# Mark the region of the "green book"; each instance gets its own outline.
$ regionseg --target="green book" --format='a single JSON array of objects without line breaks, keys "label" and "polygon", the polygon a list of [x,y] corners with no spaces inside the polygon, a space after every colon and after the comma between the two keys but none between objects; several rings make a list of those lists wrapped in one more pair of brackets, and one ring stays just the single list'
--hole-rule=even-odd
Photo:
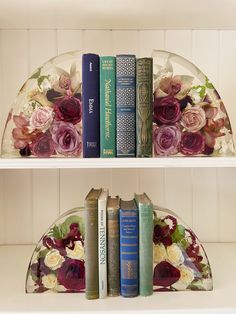
[{"label": "green book", "polygon": [[136,157],[152,157],[152,118],[153,96],[153,82],[152,78],[153,76],[153,62],[152,58],[139,58],[136,62]]},{"label": "green book", "polygon": [[153,206],[150,200],[145,193],[139,195],[135,193],[135,200],[137,204],[139,211],[139,294],[143,296],[147,296],[153,294]]},{"label": "green book", "polygon": [[110,158],[116,156],[116,114],[115,110],[116,104],[115,90],[116,64],[115,57],[111,56],[101,56],[100,59],[100,157],[106,157]]}]

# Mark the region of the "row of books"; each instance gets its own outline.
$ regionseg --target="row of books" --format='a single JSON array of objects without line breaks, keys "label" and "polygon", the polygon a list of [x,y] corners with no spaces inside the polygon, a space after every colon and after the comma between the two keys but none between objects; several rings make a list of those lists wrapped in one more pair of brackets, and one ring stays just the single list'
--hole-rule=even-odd
[{"label": "row of books", "polygon": [[82,92],[83,114],[83,151],[84,157],[152,157],[152,137],[153,79],[153,63],[152,58],[137,58],[133,55],[101,56],[89,53],[82,56],[82,84],[83,88]]},{"label": "row of books", "polygon": [[114,296],[121,295],[125,297],[133,297],[138,295],[147,296],[153,294],[153,206],[151,201],[145,193],[141,194],[135,194],[134,199],[129,201],[121,200],[118,196],[113,198],[108,195],[108,191],[101,189],[91,189],[85,200],[86,217],[85,222],[85,238],[86,266],[85,270],[86,290],[86,295],[87,299],[105,298],[107,296]]}]

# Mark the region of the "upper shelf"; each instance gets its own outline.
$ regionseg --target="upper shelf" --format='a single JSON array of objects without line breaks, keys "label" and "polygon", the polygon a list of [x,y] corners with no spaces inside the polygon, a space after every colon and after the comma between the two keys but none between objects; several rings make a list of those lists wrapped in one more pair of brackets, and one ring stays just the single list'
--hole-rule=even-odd
[{"label": "upper shelf", "polygon": [[216,167],[222,168],[227,167],[236,167],[236,157],[167,157],[161,158],[87,158],[24,158],[13,158],[9,159],[5,158],[0,159],[0,169],[59,169],[82,168],[180,168],[193,168]]},{"label": "upper shelf", "polygon": [[218,1],[212,0],[208,0],[198,3],[194,0],[174,0],[170,1],[160,0],[122,0],[116,1],[98,0],[49,0],[39,0],[35,1],[29,0],[0,0],[0,28],[15,29],[23,28],[38,29],[46,29],[50,28],[57,29],[236,29],[236,23],[235,14],[236,6],[236,2],[231,0]]}]

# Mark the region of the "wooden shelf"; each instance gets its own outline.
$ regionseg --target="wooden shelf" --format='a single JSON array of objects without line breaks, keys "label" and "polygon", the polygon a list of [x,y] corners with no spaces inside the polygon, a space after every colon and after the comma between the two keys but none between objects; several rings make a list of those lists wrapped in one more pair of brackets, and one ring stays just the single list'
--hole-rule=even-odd
[{"label": "wooden shelf", "polygon": [[229,314],[236,313],[236,301],[235,297],[236,283],[235,261],[236,257],[236,243],[212,243],[205,245],[212,266],[214,282],[214,290],[206,292],[166,292],[156,293],[149,297],[123,298],[121,297],[107,298],[103,300],[96,300],[90,301],[86,300],[84,294],[25,294],[24,290],[25,278],[28,263],[34,247],[21,245],[15,246],[4,246],[0,247],[1,264],[0,271],[1,284],[0,287],[0,312],[22,313],[64,313],[66,314],[79,312],[80,314],[103,313],[109,314],[114,313],[133,313],[145,314],[149,313],[162,314],[182,314],[186,313],[201,314],[211,313],[220,314]]}]

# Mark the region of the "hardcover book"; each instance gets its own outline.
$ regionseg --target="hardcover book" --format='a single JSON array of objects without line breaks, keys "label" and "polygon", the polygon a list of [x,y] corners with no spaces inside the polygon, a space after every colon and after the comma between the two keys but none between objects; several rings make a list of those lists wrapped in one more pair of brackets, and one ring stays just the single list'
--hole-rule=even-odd
[{"label": "hardcover book", "polygon": [[153,62],[152,58],[139,58],[136,62],[136,157],[152,157],[152,118],[153,96],[153,84],[152,80],[153,74]]},{"label": "hardcover book", "polygon": [[116,66],[115,57],[111,56],[101,56],[100,59],[100,157],[116,157],[116,114],[115,112],[116,108],[115,86]]},{"label": "hardcover book", "polygon": [[82,93],[83,115],[83,157],[100,157],[100,118],[99,95],[99,56],[95,54],[84,54],[82,58]]},{"label": "hardcover book", "polygon": [[121,200],[120,205],[120,254],[121,290],[121,295],[125,297],[133,297],[138,295],[139,291],[139,252],[139,218],[138,209],[134,200],[129,201],[125,201]]},{"label": "hardcover book", "polygon": [[98,199],[102,189],[94,189],[92,188],[86,197],[85,202],[85,250],[86,254],[85,261],[86,262],[85,273],[86,299],[95,299],[99,297],[99,288],[98,265]]},{"label": "hardcover book", "polygon": [[153,292],[153,206],[151,201],[145,193],[139,195],[135,193],[135,200],[137,204],[139,211],[139,291],[140,295],[145,296],[151,295]]},{"label": "hardcover book", "polygon": [[98,260],[99,282],[99,298],[105,298],[107,295],[107,236],[106,215],[106,209],[107,205],[108,191],[102,191],[99,197],[98,202]]},{"label": "hardcover book", "polygon": [[135,157],[136,152],[135,149],[135,98],[136,100],[135,91],[135,73],[136,69],[135,66],[136,60],[134,55],[116,55],[116,95],[117,111],[116,115],[117,123],[117,127],[116,131],[117,135],[117,157]]},{"label": "hardcover book", "polygon": [[108,280],[108,296],[116,296],[120,294],[120,268],[119,255],[120,251],[119,238],[120,240],[119,233],[119,197],[113,198],[112,199],[109,195],[107,205],[107,250],[108,262],[107,266]]}]

